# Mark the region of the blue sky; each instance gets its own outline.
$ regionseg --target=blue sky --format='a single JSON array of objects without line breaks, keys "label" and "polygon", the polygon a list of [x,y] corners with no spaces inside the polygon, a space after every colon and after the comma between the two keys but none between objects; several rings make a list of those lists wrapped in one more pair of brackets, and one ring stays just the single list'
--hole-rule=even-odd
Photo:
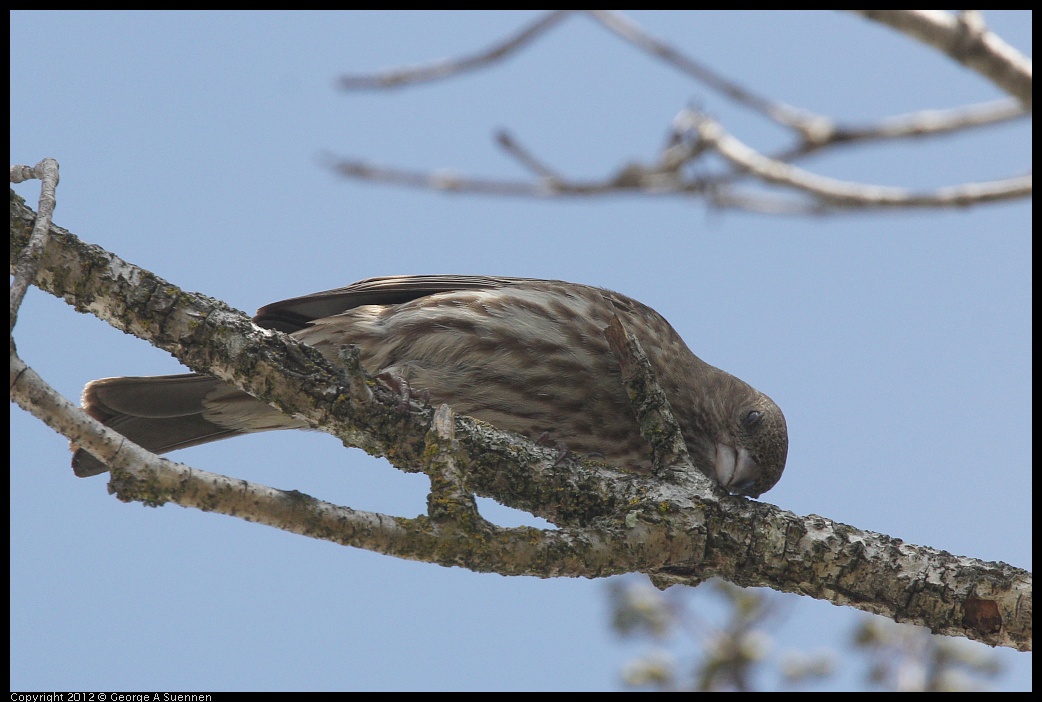
[{"label": "blue sky", "polygon": [[[19,11],[11,14],[11,163],[32,163],[51,155],[62,164],[56,223],[174,282],[250,312],[271,301],[393,273],[479,273],[567,279],[617,289],[663,312],[699,356],[770,394],[786,413],[791,437],[787,471],[765,501],[959,554],[1031,568],[1031,204],[1027,201],[958,211],[886,213],[803,220],[711,211],[695,200],[632,197],[554,202],[441,194],[344,181],[323,166],[322,153],[368,157],[372,162],[516,178],[526,174],[496,147],[491,134],[502,126],[563,173],[599,178],[631,160],[651,161],[677,111],[693,104],[717,116],[741,139],[764,150],[781,143],[780,131],[585,22],[574,18],[509,62],[456,79],[392,92],[343,94],[333,87],[336,76],[475,51],[535,17],[529,12],[141,13]],[[105,479],[74,480],[65,441],[14,406],[11,419],[11,685],[14,690],[457,689],[617,689],[621,665],[636,652],[610,632],[605,581],[502,577],[397,560],[198,511],[122,504],[107,494]],[[858,123],[898,113],[1002,98],[987,81],[885,28],[844,13],[636,12],[632,17],[702,61],[770,97]],[[282,432],[237,439],[174,454],[191,465],[309,494],[352,507],[412,517],[424,510],[425,482],[318,433]],[[71,399],[94,377],[182,372],[173,358],[33,289],[15,331],[21,357]],[[859,149],[801,164],[832,177],[921,188],[1004,177],[1031,167],[1029,120],[960,137]],[[774,650],[842,647],[859,612],[792,596]],[[1031,56],[1031,13],[995,11],[985,18],[1008,42]],[[1003,650],[1000,689],[1030,690],[1031,655]],[[502,524],[523,523],[526,517],[485,502],[486,515]],[[849,668],[830,687],[858,686]],[[15,187],[34,203],[37,184]]]}]

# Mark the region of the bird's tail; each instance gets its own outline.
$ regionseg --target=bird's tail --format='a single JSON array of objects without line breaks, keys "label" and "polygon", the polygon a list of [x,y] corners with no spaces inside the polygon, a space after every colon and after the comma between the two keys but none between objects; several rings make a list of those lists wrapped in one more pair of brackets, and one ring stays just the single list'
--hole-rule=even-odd
[{"label": "bird's tail", "polygon": [[[85,386],[81,403],[87,413],[137,444],[155,453],[164,453],[258,430],[229,416],[228,407],[238,407],[240,418],[276,411],[247,394],[232,388],[216,378],[197,374],[167,376],[106,378],[94,381]],[[84,450],[74,446],[72,465],[76,476],[87,477],[108,471],[108,466]]]}]

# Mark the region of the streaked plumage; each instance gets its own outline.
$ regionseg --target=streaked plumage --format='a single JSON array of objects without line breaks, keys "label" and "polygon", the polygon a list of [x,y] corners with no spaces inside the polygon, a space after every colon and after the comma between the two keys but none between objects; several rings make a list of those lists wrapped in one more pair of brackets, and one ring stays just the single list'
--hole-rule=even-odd
[{"label": "streaked plumage", "polygon": [[[614,313],[641,342],[676,415],[697,467],[732,492],[756,496],[775,485],[785,465],[787,437],[784,415],[771,399],[738,379],[699,360],[660,314],[629,297],[599,288],[565,282],[530,279],[444,275],[440,276],[395,276],[365,280],[343,288],[275,303],[260,309],[254,321],[261,326],[286,331],[335,360],[341,344],[357,344],[363,365],[372,374],[387,372],[406,379],[411,387],[428,393],[432,404],[447,403],[459,412],[535,439],[543,435],[579,454],[597,454],[625,469],[649,471],[651,451],[640,435],[619,374],[618,364],[602,333]],[[83,404],[89,413],[147,449],[160,453],[250,432],[307,426],[212,377],[190,374],[148,378],[110,378],[92,382],[84,389]],[[107,468],[82,450],[73,457],[77,475],[94,475]]]}]

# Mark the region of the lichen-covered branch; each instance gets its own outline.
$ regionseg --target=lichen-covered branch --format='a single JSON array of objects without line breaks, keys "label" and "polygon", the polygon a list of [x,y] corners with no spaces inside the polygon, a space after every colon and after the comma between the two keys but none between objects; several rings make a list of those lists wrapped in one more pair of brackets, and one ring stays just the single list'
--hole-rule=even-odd
[{"label": "lichen-covered branch", "polygon": [[[385,455],[400,469],[426,472],[432,479],[429,515],[409,520],[331,505],[311,497],[199,471],[147,455],[117,438],[89,447],[113,465],[111,488],[119,498],[154,504],[171,502],[249,519],[305,535],[401,557],[506,574],[597,577],[631,571],[652,572],[658,585],[692,584],[714,575],[744,586],[760,586],[811,596],[929,627],[933,631],[1026,650],[1031,649],[1031,574],[1013,566],[961,557],[813,516],[804,517],[746,498],[708,495],[685,480],[624,474],[594,462],[565,457],[471,419],[413,404],[403,413],[399,396],[363,375],[347,351],[340,367],[288,336],[258,328],[244,315],[206,296],[190,294],[52,224],[34,284],[170,352],[197,371],[211,373],[374,454]],[[12,357],[11,398],[77,442],[94,429],[72,405],[51,392],[32,370]],[[488,523],[471,508],[470,494],[479,494],[547,518],[559,526],[558,530],[506,529]],[[36,216],[14,192],[11,196],[11,262],[16,260],[29,241]],[[646,403],[645,391],[634,390],[635,402]]]},{"label": "lichen-covered branch", "polygon": [[682,475],[690,476],[701,491],[712,494],[715,489],[718,496],[725,493],[694,468],[680,427],[675,418],[665,393],[658,384],[654,369],[636,336],[626,330],[617,314],[603,332],[620,366],[621,377],[634,410],[641,434],[651,449],[655,474],[662,479],[678,478]]},{"label": "lichen-covered branch", "polygon": [[[598,577],[647,569],[662,559],[662,551],[647,546],[659,540],[638,527],[622,530],[592,526],[554,530],[498,527],[478,516],[472,496],[457,488],[449,496],[443,482],[432,477],[430,515],[407,519],[335,505],[293,490],[282,490],[193,468],[158,457],[125,441],[115,437],[118,449],[110,458],[110,492],[122,501],[157,506],[170,502],[186,507],[233,516],[305,536],[402,558],[507,575],[566,576]],[[83,426],[97,423],[73,406],[16,357],[12,355],[11,370],[12,398],[21,406],[63,434],[80,437],[98,429],[111,435],[117,434],[104,427]],[[433,473],[445,472],[443,461]]]},{"label": "lichen-covered branch", "polygon": [[[332,364],[317,351],[281,333],[256,327],[246,315],[214,299],[186,291],[97,247],[84,243],[62,228],[52,225],[35,284],[124,331],[140,337],[173,355],[194,370],[210,373],[286,411],[304,417],[314,425],[375,456],[387,456],[396,466],[415,472],[422,461],[431,409],[412,403],[410,412],[402,414],[399,398],[381,384],[368,381],[374,400],[364,403],[357,388],[362,369],[355,367],[353,380],[345,367]],[[503,434],[473,419],[460,417],[455,431],[467,461],[470,489],[555,522],[586,521],[614,511],[613,472],[593,464],[578,465],[574,458],[559,462],[554,451],[538,447],[519,436]],[[13,191],[11,195],[12,258],[26,244],[34,219],[34,214]],[[501,476],[502,467],[520,462],[538,479],[526,483]],[[546,490],[555,491],[562,500],[546,500]],[[541,505],[559,504],[546,511]]]}]

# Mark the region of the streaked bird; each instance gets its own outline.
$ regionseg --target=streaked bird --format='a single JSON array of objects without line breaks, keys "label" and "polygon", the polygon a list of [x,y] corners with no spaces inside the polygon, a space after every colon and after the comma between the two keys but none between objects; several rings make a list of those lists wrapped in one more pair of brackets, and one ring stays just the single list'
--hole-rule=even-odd
[{"label": "streaked bird", "polygon": [[[639,433],[635,416],[620,377],[619,365],[602,332],[614,315],[640,340],[674,411],[695,466],[730,492],[756,497],[774,486],[783,472],[788,449],[784,414],[770,398],[739,379],[700,360],[661,315],[640,302],[609,290],[561,281],[500,277],[437,275],[376,277],[341,288],[273,303],[260,309],[254,320],[259,326],[285,331],[336,362],[340,345],[357,344],[362,365],[372,374],[401,379],[437,404],[446,403],[459,412],[536,440],[544,436],[578,454],[592,454],[624,470],[651,471],[651,449]],[[86,412],[150,451],[162,453],[243,434],[276,429],[307,428],[306,424],[208,375],[190,374],[173,376],[106,378],[89,383],[81,399]],[[77,476],[102,474],[108,467],[81,449],[72,458]]]}]

